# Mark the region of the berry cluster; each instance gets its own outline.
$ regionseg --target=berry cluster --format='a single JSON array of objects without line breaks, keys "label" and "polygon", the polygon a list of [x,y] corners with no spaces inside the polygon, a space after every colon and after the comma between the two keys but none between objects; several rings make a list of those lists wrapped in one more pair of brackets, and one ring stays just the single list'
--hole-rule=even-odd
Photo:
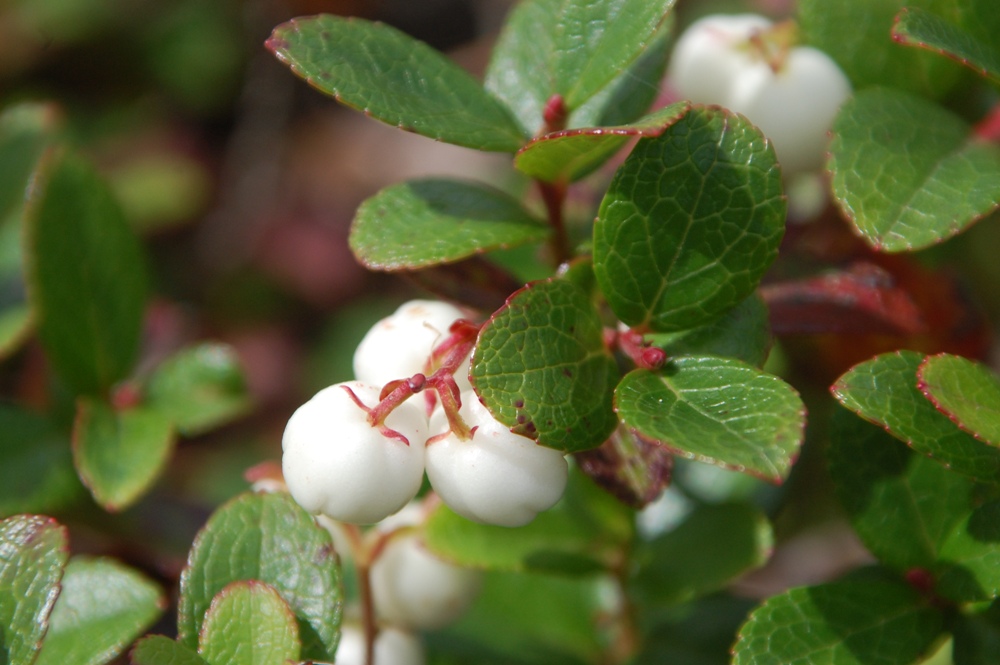
[{"label": "berry cluster", "polygon": [[433,489],[449,507],[470,520],[512,527],[524,525],[557,502],[566,486],[568,468],[562,453],[537,445],[532,439],[512,433],[495,419],[479,401],[468,380],[469,357],[474,341],[475,327],[463,319],[461,310],[445,303],[413,300],[373,327],[360,344],[354,356],[355,381],[334,385],[321,391],[293,414],[283,436],[283,472],[290,494],[306,509],[346,523],[365,524],[377,522],[401,509],[419,490],[425,468]]}]

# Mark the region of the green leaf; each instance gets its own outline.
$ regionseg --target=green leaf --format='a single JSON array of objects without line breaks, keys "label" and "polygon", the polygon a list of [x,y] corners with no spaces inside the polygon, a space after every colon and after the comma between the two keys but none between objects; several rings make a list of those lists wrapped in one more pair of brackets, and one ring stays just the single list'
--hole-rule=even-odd
[{"label": "green leaf", "polygon": [[137,572],[111,559],[94,559],[77,555],[66,566],[61,590],[50,617],[50,626],[35,665],[101,665],[115,658],[138,636],[155,621],[165,608],[166,600],[158,586]]},{"label": "green leaf", "polygon": [[946,354],[927,357],[917,370],[918,385],[923,394],[943,413],[961,428],[983,442],[1000,448],[1000,379],[984,366],[962,357]]},{"label": "green leaf", "polygon": [[722,594],[715,594],[678,607],[667,608],[665,612],[644,612],[643,618],[649,625],[643,627],[644,639],[639,654],[634,661],[634,665],[663,665],[667,663],[680,663],[684,665],[729,665],[731,661],[730,651],[735,635],[755,605],[754,601]]},{"label": "green leaf", "polygon": [[341,579],[330,534],[286,494],[248,494],[234,499],[217,510],[196,537],[182,575],[178,617],[179,641],[190,649],[196,649],[204,617],[214,597],[232,581],[258,580],[274,587],[295,614],[302,643],[301,659],[332,660],[338,640],[342,606]]},{"label": "green leaf", "polygon": [[733,665],[813,665],[820,662],[841,665],[910,665],[929,653],[943,628],[943,616],[927,604],[915,591],[901,582],[876,580],[848,580],[812,587],[792,589],[769,599],[753,613],[741,630],[735,647]]},{"label": "green leaf", "polygon": [[623,549],[632,536],[632,513],[612,497],[598,489],[585,475],[573,470],[564,497],[552,509],[542,512],[532,523],[515,529],[475,523],[461,517],[442,505],[431,514],[425,524],[423,535],[427,547],[445,559],[467,567],[523,572],[532,570],[562,574],[588,573],[609,568],[620,558]]},{"label": "green leaf", "polygon": [[65,529],[52,519],[40,516],[20,515],[0,521],[0,661],[7,665],[30,665],[34,662],[43,637],[48,627],[50,613],[59,593],[59,584],[68,556],[68,539]]},{"label": "green leaf", "polygon": [[949,58],[973,70],[994,82],[1000,82],[1000,52],[989,42],[981,41],[964,29],[918,7],[904,7],[897,16],[892,35],[896,42],[929,50]]},{"label": "green leaf", "polygon": [[255,580],[233,582],[226,586],[213,600],[206,614],[199,639],[199,654],[212,665],[270,665],[298,660],[300,648],[296,618],[288,605],[273,587]]},{"label": "green leaf", "polygon": [[549,235],[549,228],[525,210],[518,200],[494,188],[471,182],[441,179],[427,179],[405,182],[384,189],[360,205],[353,222],[349,239],[351,249],[362,264],[371,269],[388,271],[407,270],[456,261],[488,251],[544,241]]},{"label": "green leaf", "polygon": [[781,176],[772,147],[749,121],[717,107],[695,107],[658,137],[641,140],[615,176],[601,204],[594,230],[594,267],[598,282],[615,314],[628,325],[662,331],[682,330],[709,322],[750,295],[775,257],[783,234],[786,203],[781,190]]},{"label": "green leaf", "polygon": [[332,96],[342,103],[384,122],[437,140],[482,150],[514,153],[525,141],[520,128],[501,103],[488,94],[470,75],[434,49],[387,25],[326,15],[291,20],[277,27],[265,45],[296,74],[320,91]]},{"label": "green leaf", "polygon": [[23,341],[27,339],[33,324],[30,307],[25,303],[19,303],[12,305],[0,306],[0,359],[9,355],[20,346]]},{"label": "green leaf", "polygon": [[889,89],[872,89],[859,92],[843,106],[834,124],[828,167],[833,173],[832,188],[836,202],[868,244],[880,251],[895,252],[914,250],[930,246],[956,234],[1000,206],[1000,147],[974,138],[968,125],[953,113],[913,95]]},{"label": "green leaf", "polygon": [[615,392],[615,407],[622,422],[645,437],[656,440],[680,456],[747,473],[778,484],[786,478],[796,457],[804,435],[805,407],[794,389],[776,376],[764,373],[737,360],[707,356],[688,356],[673,359],[659,372],[636,369],[624,377]]},{"label": "green leaf", "polygon": [[952,632],[954,636],[953,653],[953,661],[955,665],[991,665],[1000,651],[1000,601],[994,601],[988,608],[976,614],[958,615]]},{"label": "green leaf", "polygon": [[543,125],[543,109],[553,95],[560,95],[569,111],[576,109],[611,83],[639,57],[658,35],[659,29],[675,0],[529,0],[518,5],[511,14],[495,48],[486,75],[485,86],[513,110],[527,136],[534,136]]},{"label": "green leaf", "polygon": [[34,413],[0,402],[0,461],[0,517],[21,513],[50,513],[64,506],[76,497],[81,488],[74,469],[68,437],[50,420]]},{"label": "green leaf", "polygon": [[712,355],[734,358],[759,368],[763,366],[768,356],[772,341],[770,331],[768,307],[759,295],[753,294],[714,321],[692,329],[674,333],[649,334],[648,338],[654,345],[663,349],[669,356],[688,355]]},{"label": "green leaf", "polygon": [[916,451],[931,458],[953,470],[981,481],[1000,484],[1000,450],[986,445],[959,429],[926,398],[917,387],[917,371],[923,359],[923,355],[910,351],[900,351],[881,355],[869,361],[857,365],[837,380],[831,388],[834,397],[846,407],[866,420],[881,426],[894,436],[905,442]]},{"label": "green leaf", "polygon": [[630,584],[631,596],[644,605],[657,608],[689,601],[721,588],[740,575],[767,562],[773,547],[773,533],[768,519],[750,504],[731,503],[716,505],[705,505],[695,508],[679,526],[644,546],[636,555],[638,569]]},{"label": "green leaf", "polygon": [[616,424],[611,402],[613,388],[618,376],[617,367],[604,346],[601,321],[593,303],[576,285],[563,280],[554,279],[532,284],[514,293],[481,329],[473,354],[470,378],[477,392],[494,417],[517,433],[534,438],[542,445],[570,452],[596,447],[609,437]]},{"label": "green leaf", "polygon": [[527,175],[546,182],[566,181],[576,181],[592,172],[635,137],[658,137],[672,124],[680,119],[691,107],[690,101],[677,102],[626,125],[565,130],[543,135],[531,141],[518,152],[515,158],[515,167]]},{"label": "green leaf", "polygon": [[164,468],[172,452],[176,438],[173,426],[169,419],[157,410],[144,407],[119,410],[102,401],[83,398],[79,402],[73,437],[73,454],[75,464],[81,479],[101,506],[110,511],[117,511],[129,506],[149,490]]},{"label": "green leaf", "polygon": [[26,214],[26,266],[31,301],[36,314],[39,334],[53,367],[77,394],[98,394],[126,376],[132,368],[138,350],[146,293],[145,270],[139,245],[108,188],[92,167],[79,157],[51,152],[37,175]]},{"label": "green leaf", "polygon": [[148,406],[160,412],[174,423],[180,433],[187,436],[195,436],[243,415],[251,406],[243,370],[238,357],[232,347],[215,343],[206,343],[182,351],[167,359],[153,372],[145,389]]},{"label": "green leaf", "polygon": [[843,70],[856,89],[877,85],[888,85],[927,96],[941,96],[960,79],[961,69],[953,63],[928,53],[902,47],[891,39],[891,33],[895,17],[904,5],[917,6],[941,12],[959,14],[958,4],[967,0],[843,0],[832,2],[828,0],[798,0],[798,10],[803,40],[829,54]]},{"label": "green leaf", "polygon": [[173,640],[161,635],[147,636],[138,641],[130,654],[131,665],[211,665],[192,650]]}]

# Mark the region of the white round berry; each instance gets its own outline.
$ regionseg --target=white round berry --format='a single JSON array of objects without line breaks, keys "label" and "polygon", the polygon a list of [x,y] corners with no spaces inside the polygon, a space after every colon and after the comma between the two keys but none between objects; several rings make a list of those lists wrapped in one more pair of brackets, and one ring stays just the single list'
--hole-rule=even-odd
[{"label": "white round berry", "polygon": [[364,404],[371,407],[378,403],[379,388],[354,381],[335,385],[322,390],[293,414],[284,431],[282,465],[285,481],[293,498],[309,512],[324,514],[339,521],[362,524],[373,523],[400,510],[418,491],[422,481],[426,435],[426,419],[420,407],[414,403],[404,402],[394,409],[385,420],[385,425],[405,437],[409,445],[397,438],[388,437],[367,422],[367,413],[352,400],[347,388]]},{"label": "white round berry", "polygon": [[374,325],[364,337],[354,353],[353,363],[355,378],[359,381],[380,386],[397,379],[403,379],[426,371],[426,365],[434,346],[445,339],[452,323],[464,315],[457,307],[444,302],[424,300],[414,300],[401,305],[395,313]]},{"label": "white round berry", "polygon": [[[424,665],[426,659],[423,646],[419,638],[410,633],[390,627],[380,630],[374,644],[374,665]],[[343,624],[341,631],[341,635],[336,654],[335,665],[365,665],[365,638],[362,628],[354,624]]]},{"label": "white round berry", "polygon": [[411,629],[432,630],[441,628],[458,618],[469,606],[478,594],[482,579],[481,571],[461,567],[442,560],[427,551],[418,537],[412,533],[393,537],[371,567],[371,581],[376,611],[380,617],[390,624]]},{"label": "white round berry", "polygon": [[746,116],[772,141],[778,158],[784,170],[791,173],[820,168],[824,162],[829,129],[841,105],[850,95],[851,87],[847,78],[833,60],[820,50],[805,46],[792,48],[776,73],[767,63],[759,62],[746,69],[733,85],[727,105],[731,109]]},{"label": "white round berry", "polygon": [[[462,394],[463,403],[460,413],[469,427],[477,427],[472,440],[462,441],[452,433],[431,442],[427,449],[427,474],[433,488],[444,502],[458,514],[477,522],[513,527],[527,524],[540,512],[552,507],[562,495],[568,478],[568,466],[562,453],[539,445],[531,439],[513,433],[493,417],[472,391]],[[439,410],[432,418],[430,432],[444,432],[448,428],[445,414]]]},{"label": "white round berry", "polygon": [[748,47],[750,38],[755,34],[771,27],[771,21],[763,16],[751,14],[734,15],[714,15],[703,18],[691,24],[683,33],[675,45],[668,68],[667,79],[676,92],[683,98],[697,103],[726,105],[734,82],[754,59]]}]

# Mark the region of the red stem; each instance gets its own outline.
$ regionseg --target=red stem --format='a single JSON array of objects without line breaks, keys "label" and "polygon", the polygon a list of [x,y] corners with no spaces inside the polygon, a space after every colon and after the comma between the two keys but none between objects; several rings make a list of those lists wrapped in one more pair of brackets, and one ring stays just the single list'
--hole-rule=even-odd
[{"label": "red stem", "polygon": [[567,187],[564,182],[548,183],[539,181],[538,183],[542,198],[545,204],[549,223],[553,230],[553,234],[550,245],[553,261],[557,267],[571,258],[568,235],[565,224],[563,213],[563,207],[566,199]]}]

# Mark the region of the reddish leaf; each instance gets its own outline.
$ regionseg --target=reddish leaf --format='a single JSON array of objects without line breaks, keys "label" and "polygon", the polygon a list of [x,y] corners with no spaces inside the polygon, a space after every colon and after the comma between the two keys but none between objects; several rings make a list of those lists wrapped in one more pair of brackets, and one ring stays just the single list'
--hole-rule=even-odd
[{"label": "reddish leaf", "polygon": [[624,427],[619,427],[609,440],[597,448],[577,453],[575,458],[581,470],[590,477],[600,486],[624,503],[638,509],[643,507],[657,498],[670,482],[673,465],[673,456],[663,447]]}]

